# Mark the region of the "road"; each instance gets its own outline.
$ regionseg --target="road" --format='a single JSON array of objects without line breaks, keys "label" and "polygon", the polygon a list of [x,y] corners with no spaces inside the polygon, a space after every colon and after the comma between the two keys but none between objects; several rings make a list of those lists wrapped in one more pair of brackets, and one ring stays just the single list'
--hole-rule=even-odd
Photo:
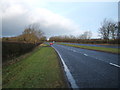
[{"label": "road", "polygon": [[[83,49],[72,47],[61,45],[54,44],[52,47],[56,48],[55,49],[59,54],[66,66],[65,65],[65,69],[67,67],[68,70],[65,71],[68,71],[69,69],[69,73],[67,73],[72,75],[67,75],[69,78],[69,80],[71,83],[72,85],[72,80],[76,86],[80,88],[118,88],[119,84],[118,78],[120,80],[118,77],[119,76],[118,73],[120,73],[120,66],[118,60],[118,55],[116,54],[112,54],[103,52],[95,51],[84,49]],[[70,79],[71,77],[73,80]],[[74,89],[74,86],[73,87]]]},{"label": "road", "polygon": [[86,44],[74,43],[64,43],[67,44],[71,44],[76,45],[89,46],[100,47],[113,48],[120,48],[120,46],[119,46],[115,45],[117,46],[113,45],[115,46],[111,45],[100,45],[90,44]]}]

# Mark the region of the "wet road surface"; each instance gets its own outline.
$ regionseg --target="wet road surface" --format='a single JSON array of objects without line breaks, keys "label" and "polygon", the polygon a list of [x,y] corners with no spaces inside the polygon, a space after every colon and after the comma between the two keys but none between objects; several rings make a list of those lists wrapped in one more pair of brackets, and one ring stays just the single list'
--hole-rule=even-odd
[{"label": "wet road surface", "polygon": [[61,45],[54,44],[53,46],[57,51],[60,55],[70,72],[76,84],[79,88],[118,88],[119,84],[119,80],[120,80],[118,76],[119,76],[120,70],[120,65],[118,59],[118,55],[116,54],[107,53],[103,52],[89,50],[83,49],[72,47]]}]

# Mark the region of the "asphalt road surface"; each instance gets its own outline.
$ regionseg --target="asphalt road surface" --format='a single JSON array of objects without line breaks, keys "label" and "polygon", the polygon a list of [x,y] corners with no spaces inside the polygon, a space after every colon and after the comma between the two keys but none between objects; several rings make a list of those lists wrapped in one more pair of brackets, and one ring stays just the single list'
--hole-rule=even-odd
[{"label": "asphalt road surface", "polygon": [[[64,62],[66,66],[70,73],[72,75],[67,75],[68,77],[73,79],[74,84],[76,84],[77,87],[82,88],[118,88],[120,83],[119,84],[120,78],[117,76],[120,76],[120,66],[118,60],[118,55],[116,54],[107,53],[103,52],[95,51],[91,50],[83,49],[72,47],[61,45],[53,44],[55,45],[52,45],[60,55],[60,56]],[[68,80],[71,82],[73,80]],[[74,86],[72,87],[74,88]]]},{"label": "asphalt road surface", "polygon": [[120,46],[116,45],[117,46],[109,45],[100,45],[90,44],[86,44],[74,43],[64,43],[67,44],[71,44],[76,45],[89,46],[100,47],[113,48],[120,48]]}]

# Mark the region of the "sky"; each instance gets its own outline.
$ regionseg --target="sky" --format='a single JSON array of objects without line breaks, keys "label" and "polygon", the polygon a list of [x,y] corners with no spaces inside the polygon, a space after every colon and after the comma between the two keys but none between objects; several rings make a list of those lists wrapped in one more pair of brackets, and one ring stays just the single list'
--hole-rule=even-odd
[{"label": "sky", "polygon": [[[95,0],[71,0],[27,0],[1,0],[0,7],[1,8],[0,15],[2,15],[2,19],[0,16],[0,21],[2,21],[2,36],[10,36],[8,37],[20,35],[24,31],[25,27],[29,25],[29,24],[38,23],[40,24],[40,29],[44,32],[47,37],[48,38],[52,36],[63,35],[71,35],[78,36],[86,31],[91,31],[92,33],[92,38],[99,38],[98,33],[99,35],[98,30],[100,28],[102,21],[106,18],[115,21],[115,22],[118,21],[118,0],[98,0],[96,3]],[[100,1],[104,1],[105,2],[100,2]]]}]

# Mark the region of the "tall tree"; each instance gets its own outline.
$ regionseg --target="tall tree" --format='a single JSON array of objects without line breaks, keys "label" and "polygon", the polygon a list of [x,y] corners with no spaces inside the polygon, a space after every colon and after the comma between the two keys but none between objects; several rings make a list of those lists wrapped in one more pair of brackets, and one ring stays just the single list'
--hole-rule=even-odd
[{"label": "tall tree", "polygon": [[111,39],[116,39],[118,32],[117,31],[117,27],[116,29],[117,25],[115,22],[105,19],[104,20],[102,23],[100,29],[99,27],[99,31],[101,38],[102,38],[106,40]]},{"label": "tall tree", "polygon": [[119,20],[117,27],[117,39],[120,39],[120,22]]},{"label": "tall tree", "polygon": [[118,30],[117,27],[117,23],[110,22],[110,26],[109,27],[110,31],[110,35],[111,37],[110,38],[115,40],[116,39],[117,39]]},{"label": "tall tree", "polygon": [[101,38],[105,39],[109,39],[109,31],[110,33],[109,27],[109,23],[105,18],[104,21],[103,21],[99,30]]},{"label": "tall tree", "polygon": [[36,23],[34,24],[28,25],[25,29],[20,37],[21,37],[23,41],[27,42],[34,43],[40,42],[40,40],[43,36],[43,32],[41,31],[40,26],[40,25]]}]

